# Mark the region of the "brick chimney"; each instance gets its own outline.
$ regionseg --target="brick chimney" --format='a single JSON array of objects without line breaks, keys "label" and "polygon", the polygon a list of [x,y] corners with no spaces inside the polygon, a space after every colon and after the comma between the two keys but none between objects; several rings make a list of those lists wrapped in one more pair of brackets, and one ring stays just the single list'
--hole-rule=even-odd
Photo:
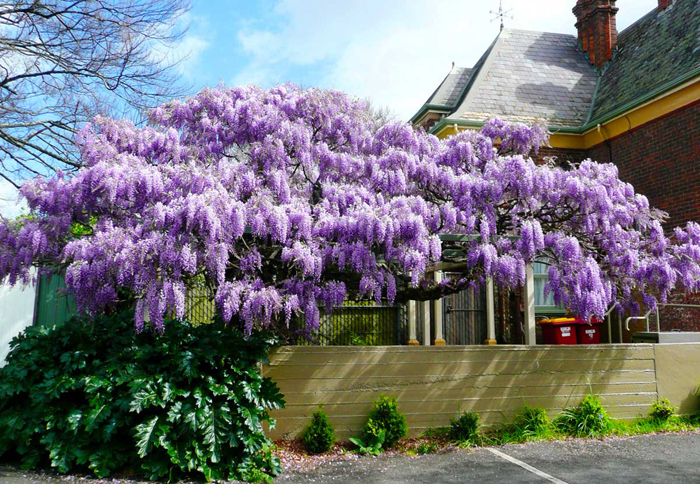
[{"label": "brick chimney", "polygon": [[672,2],[672,0],[658,0],[658,10],[663,10],[670,6]]},{"label": "brick chimney", "polygon": [[[576,27],[578,31],[578,35],[583,51],[589,54],[590,62],[600,69],[610,60],[617,43],[617,33],[615,15],[619,9],[615,6],[616,0],[577,0],[573,12],[577,20]],[[663,2],[669,3],[671,0],[659,0],[659,5]]]}]

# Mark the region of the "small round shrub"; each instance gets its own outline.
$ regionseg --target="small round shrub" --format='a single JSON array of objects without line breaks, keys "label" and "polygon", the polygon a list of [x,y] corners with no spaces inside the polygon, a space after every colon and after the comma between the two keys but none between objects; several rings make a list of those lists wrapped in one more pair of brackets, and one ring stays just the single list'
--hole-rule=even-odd
[{"label": "small round shrub", "polygon": [[531,407],[526,405],[521,413],[515,418],[515,426],[520,430],[526,433],[535,435],[543,432],[548,429],[550,423],[547,416],[546,410],[540,407]]},{"label": "small round shrub", "polygon": [[303,436],[302,441],[306,450],[310,453],[315,454],[320,454],[329,451],[333,446],[335,442],[335,436],[334,429],[330,422],[326,413],[320,408],[312,414],[312,419]]},{"label": "small round shrub", "polygon": [[452,440],[459,442],[467,442],[474,438],[477,434],[479,427],[479,414],[474,412],[467,412],[462,413],[459,417],[452,419],[450,423],[449,436]]},{"label": "small round shrub", "polygon": [[558,415],[554,422],[555,426],[562,432],[569,435],[580,437],[596,437],[607,434],[610,430],[611,422],[610,418],[600,401],[595,395],[587,395],[578,406],[565,409],[562,413]]},{"label": "small round shrub", "polygon": [[651,406],[651,410],[649,414],[649,419],[661,422],[665,422],[669,420],[677,410],[679,408],[677,406],[673,406],[668,399],[662,398],[657,402],[653,402]]},{"label": "small round shrub", "polygon": [[370,414],[363,431],[363,436],[365,440],[370,441],[375,440],[383,429],[385,433],[383,448],[390,448],[407,435],[407,424],[405,415],[398,412],[396,397],[390,397],[381,395],[378,400],[374,402],[374,407]]}]

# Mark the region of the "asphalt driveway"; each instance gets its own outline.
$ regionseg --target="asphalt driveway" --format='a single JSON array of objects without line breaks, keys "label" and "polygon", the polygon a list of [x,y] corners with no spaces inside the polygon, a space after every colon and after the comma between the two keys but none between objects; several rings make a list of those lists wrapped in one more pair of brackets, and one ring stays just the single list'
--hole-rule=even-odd
[{"label": "asphalt driveway", "polygon": [[370,458],[332,463],[320,467],[311,472],[283,475],[276,481],[287,484],[306,483],[354,483],[361,482],[381,484],[407,483],[414,484],[473,483],[486,484],[554,482],[560,484],[597,483],[606,484],[629,483],[700,483],[700,433],[652,435],[602,441],[576,440],[505,446],[494,449],[481,448],[470,451],[459,451],[415,457],[398,456]]},{"label": "asphalt driveway", "polygon": [[[285,473],[274,482],[282,484],[312,483],[319,484],[333,483],[410,484],[476,483],[483,484],[550,483],[561,484],[596,483],[607,484],[630,483],[700,483],[700,433],[652,435],[601,441],[587,440],[575,440],[451,451],[446,453],[413,457],[393,455],[333,462],[323,465],[310,472]],[[95,484],[102,483],[137,484],[136,481],[113,479],[101,480],[77,477],[48,476],[0,468],[0,484]]]}]

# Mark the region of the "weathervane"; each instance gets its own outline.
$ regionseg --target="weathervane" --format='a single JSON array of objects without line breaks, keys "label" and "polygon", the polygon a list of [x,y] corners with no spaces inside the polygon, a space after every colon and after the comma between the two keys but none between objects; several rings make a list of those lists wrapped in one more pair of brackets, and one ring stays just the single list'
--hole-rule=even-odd
[{"label": "weathervane", "polygon": [[499,0],[499,7],[498,12],[490,11],[490,15],[491,14],[496,16],[490,21],[492,22],[500,18],[500,31],[504,30],[504,18],[508,18],[513,19],[513,15],[508,15],[513,9],[506,10],[508,11],[503,11],[503,0]]}]

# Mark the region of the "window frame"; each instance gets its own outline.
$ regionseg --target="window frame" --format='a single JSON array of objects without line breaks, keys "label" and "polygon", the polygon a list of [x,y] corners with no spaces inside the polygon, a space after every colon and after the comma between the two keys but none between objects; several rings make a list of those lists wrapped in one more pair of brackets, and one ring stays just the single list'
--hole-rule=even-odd
[{"label": "window frame", "polygon": [[[551,316],[563,316],[567,314],[567,310],[563,307],[559,305],[549,306],[551,305],[535,305],[535,312],[536,316],[538,315]],[[534,270],[534,264],[540,264],[549,268],[550,264],[548,262],[540,260],[533,263],[533,276],[535,280],[542,280],[547,281],[549,277],[546,271],[542,273],[539,273]]]}]

